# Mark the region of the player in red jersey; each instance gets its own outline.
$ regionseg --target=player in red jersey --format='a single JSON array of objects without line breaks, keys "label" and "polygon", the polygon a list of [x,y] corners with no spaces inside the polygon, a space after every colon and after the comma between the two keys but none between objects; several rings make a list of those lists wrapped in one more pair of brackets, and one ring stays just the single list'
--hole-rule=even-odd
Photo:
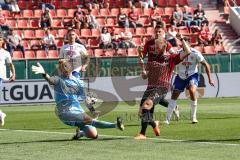
[{"label": "player in red jersey", "polygon": [[[169,89],[171,76],[174,69],[175,65],[179,64],[182,60],[190,54],[190,49],[181,35],[180,38],[183,44],[183,48],[185,53],[181,55],[177,54],[168,54],[167,50],[168,42],[164,38],[157,36],[162,34],[162,28],[158,27],[156,29],[156,38],[147,41],[144,47],[143,52],[140,52],[139,61],[142,68],[142,76],[144,79],[148,78],[148,85],[146,90],[142,98],[139,110],[139,115],[141,118],[141,130],[139,134],[134,138],[138,140],[147,139],[145,135],[148,124],[150,124],[153,128],[155,135],[160,136],[159,121],[154,121],[153,118],[154,106],[164,99]],[[148,59],[146,67],[144,64],[143,56],[147,53],[148,55]]]}]

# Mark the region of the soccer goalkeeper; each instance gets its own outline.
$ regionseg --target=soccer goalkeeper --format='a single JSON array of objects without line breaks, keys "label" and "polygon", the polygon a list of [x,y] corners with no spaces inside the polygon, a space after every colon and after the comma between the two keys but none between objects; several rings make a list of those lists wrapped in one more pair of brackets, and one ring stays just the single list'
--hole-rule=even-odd
[{"label": "soccer goalkeeper", "polygon": [[77,97],[80,96],[85,97],[85,102],[90,111],[94,113],[93,102],[91,98],[86,98],[84,90],[84,82],[77,77],[72,75],[72,67],[68,60],[64,59],[60,59],[58,69],[60,74],[62,75],[50,77],[45,71],[41,64],[37,62],[37,66],[32,66],[32,71],[36,74],[41,74],[47,80],[49,84],[54,86],[55,100],[56,104],[56,108],[55,112],[58,117],[64,124],[77,127],[76,133],[72,139],[78,139],[84,136],[95,140],[98,136],[96,128],[117,128],[124,131],[124,126],[121,118],[117,117],[116,123],[105,122],[94,119],[85,113],[79,102]]}]

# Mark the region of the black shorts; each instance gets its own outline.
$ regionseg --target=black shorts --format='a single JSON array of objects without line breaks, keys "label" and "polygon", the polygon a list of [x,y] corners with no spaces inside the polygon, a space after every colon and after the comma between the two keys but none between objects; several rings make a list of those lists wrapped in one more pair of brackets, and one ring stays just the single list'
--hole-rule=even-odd
[{"label": "black shorts", "polygon": [[159,103],[159,102],[165,98],[168,91],[168,89],[159,87],[155,87],[157,88],[148,88],[144,93],[140,103],[140,106],[142,106],[142,105],[146,99],[151,99],[153,102],[153,106],[151,110],[150,110],[153,114],[154,110],[154,106]]}]

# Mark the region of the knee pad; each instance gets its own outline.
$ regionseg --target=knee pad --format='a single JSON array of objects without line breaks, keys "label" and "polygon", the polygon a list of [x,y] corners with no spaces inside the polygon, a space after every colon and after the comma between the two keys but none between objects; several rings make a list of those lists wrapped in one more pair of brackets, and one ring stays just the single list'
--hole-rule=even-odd
[{"label": "knee pad", "polygon": [[153,113],[150,112],[150,110],[144,109],[142,110],[142,114],[141,118],[142,122],[151,122],[153,119]]},{"label": "knee pad", "polygon": [[84,133],[85,131],[86,137],[93,139],[97,139],[98,137],[97,129],[93,126],[89,125],[85,125],[85,127],[83,129]]}]

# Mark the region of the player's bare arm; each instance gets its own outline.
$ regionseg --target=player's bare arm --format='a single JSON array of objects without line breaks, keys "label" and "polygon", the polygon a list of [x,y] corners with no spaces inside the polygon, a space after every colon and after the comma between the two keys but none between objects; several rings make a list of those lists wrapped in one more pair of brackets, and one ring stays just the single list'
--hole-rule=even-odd
[{"label": "player's bare arm", "polygon": [[9,79],[10,82],[14,81],[16,79],[15,68],[13,64],[14,63],[9,63],[10,70],[12,74],[10,78]]},{"label": "player's bare arm", "polygon": [[82,66],[80,71],[85,72],[86,70],[86,68],[90,62],[90,58],[87,52],[86,51],[83,55],[82,53],[82,56],[84,64]]},{"label": "player's bare arm", "polygon": [[184,53],[180,55],[180,59],[182,60],[186,58],[191,52],[190,46],[188,44],[184,39],[182,35],[180,35],[180,39],[182,43],[183,47]]},{"label": "player's bare arm", "polygon": [[209,65],[205,60],[201,62],[200,62],[204,67],[207,74],[209,83],[211,86],[215,86],[214,83],[214,82],[211,77],[211,74]]}]

